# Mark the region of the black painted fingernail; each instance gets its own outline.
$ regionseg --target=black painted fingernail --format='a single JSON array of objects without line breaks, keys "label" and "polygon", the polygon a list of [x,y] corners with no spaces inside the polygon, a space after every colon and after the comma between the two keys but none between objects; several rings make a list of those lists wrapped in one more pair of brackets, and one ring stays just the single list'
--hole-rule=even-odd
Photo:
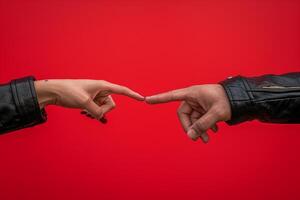
[{"label": "black painted fingernail", "polygon": [[99,120],[99,121],[104,124],[108,123],[107,122],[107,119],[104,117]]}]

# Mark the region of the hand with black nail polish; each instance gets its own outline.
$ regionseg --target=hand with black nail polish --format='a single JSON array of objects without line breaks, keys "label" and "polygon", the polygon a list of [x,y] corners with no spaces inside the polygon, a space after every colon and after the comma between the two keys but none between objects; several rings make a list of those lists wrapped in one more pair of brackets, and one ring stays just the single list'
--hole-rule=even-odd
[{"label": "hand with black nail polish", "polygon": [[107,120],[104,115],[116,107],[116,104],[110,94],[117,94],[124,95],[139,101],[144,101],[144,97],[136,92],[124,86],[119,85],[115,84],[102,80],[58,80],[52,80],[39,80],[34,83],[37,95],[40,108],[43,108],[48,105],[56,105],[69,108],[75,108],[82,109],[81,113],[93,119],[96,119],[103,123],[107,123]]}]

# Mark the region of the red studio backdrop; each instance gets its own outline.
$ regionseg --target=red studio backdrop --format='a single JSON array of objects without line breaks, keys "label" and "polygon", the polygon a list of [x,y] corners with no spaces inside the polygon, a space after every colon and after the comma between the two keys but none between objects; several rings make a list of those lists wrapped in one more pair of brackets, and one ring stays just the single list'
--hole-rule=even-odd
[{"label": "red studio backdrop", "polygon": [[[300,70],[300,0],[231,0],[127,1],[65,0],[39,1],[35,0],[0,0],[0,82],[4,83],[12,79],[32,74],[39,79],[64,78],[78,78],[101,79],[128,86],[144,95],[148,95],[196,84],[215,83],[228,77],[237,75],[252,76],[270,73],[278,74]],[[47,123],[28,129],[18,131],[0,136],[0,200],[104,199],[158,200],[163,199],[229,199],[233,200],[264,199],[300,199],[300,125],[285,125],[265,124],[255,121],[230,127],[224,123],[220,123],[219,134],[211,134],[211,141],[207,145],[189,140],[183,132],[176,115],[179,102],[152,106],[120,96],[113,95],[118,107],[108,115],[108,124],[104,125],[80,115],[79,111],[51,106],[47,107],[48,119]]]}]

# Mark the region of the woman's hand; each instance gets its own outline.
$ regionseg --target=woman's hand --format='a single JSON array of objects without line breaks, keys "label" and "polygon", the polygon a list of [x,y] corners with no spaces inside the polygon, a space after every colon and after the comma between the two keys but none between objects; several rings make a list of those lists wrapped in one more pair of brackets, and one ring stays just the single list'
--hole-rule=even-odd
[{"label": "woman's hand", "polygon": [[84,110],[81,113],[101,121],[105,123],[106,119],[104,117],[106,113],[110,111],[116,107],[116,105],[112,98],[110,94],[119,94],[127,96],[140,101],[144,101],[144,97],[130,89],[124,86],[119,85],[115,84],[102,80],[88,80],[56,79],[51,80],[43,80],[35,81],[35,87],[37,95],[40,108],[43,108],[48,105],[56,105],[69,108],[76,108]]}]

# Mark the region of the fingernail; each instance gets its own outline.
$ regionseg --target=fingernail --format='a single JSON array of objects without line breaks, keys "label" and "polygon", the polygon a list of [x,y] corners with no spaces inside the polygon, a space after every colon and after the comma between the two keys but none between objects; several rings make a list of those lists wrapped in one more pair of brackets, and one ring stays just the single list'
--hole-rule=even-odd
[{"label": "fingernail", "polygon": [[208,143],[209,139],[208,135],[206,134],[201,134],[202,141],[206,144]]},{"label": "fingernail", "polygon": [[146,100],[145,99],[145,97],[139,94],[141,102],[142,101]]},{"label": "fingernail", "polygon": [[190,129],[187,133],[188,137],[194,141],[198,140],[199,137],[197,133],[192,129]]},{"label": "fingernail", "polygon": [[102,123],[106,124],[107,123],[107,119],[103,117],[103,119],[102,117],[99,121]]}]

